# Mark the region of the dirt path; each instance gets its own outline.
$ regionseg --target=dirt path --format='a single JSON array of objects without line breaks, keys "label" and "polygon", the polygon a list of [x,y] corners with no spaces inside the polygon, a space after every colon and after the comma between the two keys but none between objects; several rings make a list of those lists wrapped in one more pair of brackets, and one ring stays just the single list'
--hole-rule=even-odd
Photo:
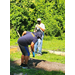
[{"label": "dirt path", "polygon": [[[65,74],[65,64],[58,63],[54,62],[50,62],[43,60],[33,59],[31,57],[28,63],[30,68],[42,69],[48,71],[63,71]],[[12,62],[9,64],[14,63],[20,65],[21,61],[19,60],[17,60]]]}]

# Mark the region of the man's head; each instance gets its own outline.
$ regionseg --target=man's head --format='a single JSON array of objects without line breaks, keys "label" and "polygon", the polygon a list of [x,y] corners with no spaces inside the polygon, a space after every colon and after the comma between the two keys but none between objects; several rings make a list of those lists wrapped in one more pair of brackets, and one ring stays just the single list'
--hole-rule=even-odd
[{"label": "man's head", "polygon": [[41,22],[41,19],[39,17],[37,20],[38,24],[42,23]]}]

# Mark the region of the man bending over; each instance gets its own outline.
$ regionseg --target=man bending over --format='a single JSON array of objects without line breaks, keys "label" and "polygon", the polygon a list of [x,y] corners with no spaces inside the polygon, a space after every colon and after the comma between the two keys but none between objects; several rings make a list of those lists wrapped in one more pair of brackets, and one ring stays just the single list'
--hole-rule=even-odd
[{"label": "man bending over", "polygon": [[[24,31],[22,35],[23,36],[18,39],[18,44],[20,48],[22,53],[21,58],[21,67],[25,68],[29,67],[27,65],[30,54],[28,47],[28,45],[31,45],[31,49],[32,51],[33,57],[35,57],[34,50],[34,45],[40,37],[41,40],[42,34],[41,32],[34,32]],[[24,62],[25,59],[25,64]]]}]

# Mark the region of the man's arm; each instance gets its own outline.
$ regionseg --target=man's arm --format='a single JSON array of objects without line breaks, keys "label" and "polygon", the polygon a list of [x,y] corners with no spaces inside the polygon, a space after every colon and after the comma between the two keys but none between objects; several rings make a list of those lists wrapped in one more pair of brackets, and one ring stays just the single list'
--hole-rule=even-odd
[{"label": "man's arm", "polygon": [[34,42],[31,42],[31,49],[33,53],[34,51]]},{"label": "man's arm", "polygon": [[23,37],[25,34],[31,33],[28,31],[24,31],[22,34]]},{"label": "man's arm", "polygon": [[46,30],[44,29],[40,27],[40,29],[44,32]]},{"label": "man's arm", "polygon": [[34,42],[31,43],[31,48],[33,56],[34,57],[35,57],[34,48]]},{"label": "man's arm", "polygon": [[26,33],[26,32],[25,30],[22,34],[23,37]]},{"label": "man's arm", "polygon": [[44,33],[45,29],[41,28],[38,24],[37,27],[40,28]]}]

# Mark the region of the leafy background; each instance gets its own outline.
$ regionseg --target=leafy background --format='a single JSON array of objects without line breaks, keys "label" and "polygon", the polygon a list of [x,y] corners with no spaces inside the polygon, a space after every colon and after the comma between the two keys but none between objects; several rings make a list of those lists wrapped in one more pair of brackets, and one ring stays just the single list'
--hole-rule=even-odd
[{"label": "leafy background", "polygon": [[[65,0],[10,0],[10,31],[11,29],[10,33],[10,35],[11,33],[10,38],[15,38],[19,36],[21,36],[22,32],[26,30],[27,31],[32,31],[33,33],[34,29],[34,28],[37,23],[37,18],[41,18],[42,19],[42,23],[44,24],[46,29],[45,30],[45,34],[46,36],[55,37],[59,37],[59,39],[63,39],[63,38],[65,35]],[[13,37],[13,33],[15,34]]]}]

